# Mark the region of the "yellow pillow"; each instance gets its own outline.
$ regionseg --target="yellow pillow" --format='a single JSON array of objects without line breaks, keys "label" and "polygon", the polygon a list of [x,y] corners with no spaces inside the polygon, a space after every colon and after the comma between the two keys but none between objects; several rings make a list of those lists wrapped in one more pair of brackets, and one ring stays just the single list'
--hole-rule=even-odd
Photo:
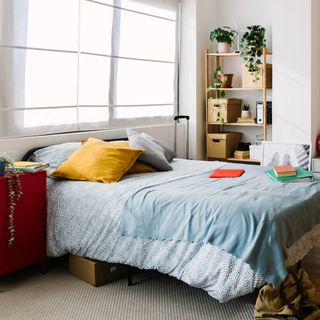
[{"label": "yellow pillow", "polygon": [[106,183],[111,183],[118,182],[121,178],[133,165],[137,159],[143,152],[144,150],[132,148],[116,146],[100,140],[92,138],[90,138],[84,145],[73,153],[52,175],[56,177],[60,177],[68,179],[77,180],[99,181]]},{"label": "yellow pillow", "polygon": [[[136,161],[132,167],[131,167],[127,173],[127,174],[144,173],[156,172],[157,170],[155,169],[151,166],[139,161]],[[122,147],[129,147],[129,142],[127,141],[112,141],[107,143],[109,143],[109,144]]]},{"label": "yellow pillow", "polygon": [[[151,166],[137,160],[133,165],[128,171],[127,174],[143,173],[147,173],[156,172],[157,170]],[[122,141],[115,141],[105,142],[107,143],[114,146],[125,147],[129,148],[129,142],[127,141]],[[87,140],[81,140],[81,144],[83,145],[85,144]]]}]

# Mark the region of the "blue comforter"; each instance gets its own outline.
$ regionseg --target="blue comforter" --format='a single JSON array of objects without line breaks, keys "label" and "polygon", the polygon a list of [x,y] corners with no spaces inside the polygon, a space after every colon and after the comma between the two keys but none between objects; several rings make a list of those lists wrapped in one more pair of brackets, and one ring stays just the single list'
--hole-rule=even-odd
[{"label": "blue comforter", "polygon": [[[318,175],[315,182],[283,183],[275,182],[265,174],[267,168],[241,165],[246,171],[242,177],[231,179],[213,179],[207,178],[211,171],[202,172],[165,182],[152,184],[144,187],[128,198],[124,203],[120,228],[121,235],[148,238],[163,240],[176,240],[209,243],[218,247],[248,263],[254,271],[261,275],[266,281],[278,287],[288,273],[285,265],[286,249],[302,236],[320,222],[320,179]],[[224,168],[239,168],[239,165],[225,164]]]}]

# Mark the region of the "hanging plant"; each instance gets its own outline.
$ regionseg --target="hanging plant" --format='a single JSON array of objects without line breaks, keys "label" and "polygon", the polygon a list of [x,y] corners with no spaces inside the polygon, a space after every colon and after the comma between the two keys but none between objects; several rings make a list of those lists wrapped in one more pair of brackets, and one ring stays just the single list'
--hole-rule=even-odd
[{"label": "hanging plant", "polygon": [[263,54],[263,50],[266,46],[265,32],[265,28],[259,25],[253,25],[247,27],[247,31],[242,36],[240,45],[241,51],[241,55],[245,63],[245,66],[251,74],[253,74],[256,80],[260,80],[261,65],[262,63],[261,58]]},{"label": "hanging plant", "polygon": [[15,233],[14,216],[17,203],[23,194],[22,190],[22,186],[21,182],[20,177],[21,172],[13,167],[13,163],[9,156],[5,153],[0,155],[0,162],[5,164],[5,169],[7,178],[8,190],[8,229],[9,233],[8,246],[11,247],[15,240]]},{"label": "hanging plant", "polygon": [[14,170],[8,174],[8,205],[9,209],[8,216],[8,221],[9,227],[8,225],[9,235],[8,245],[10,248],[13,244],[15,240],[15,232],[14,217],[16,205],[23,193],[22,190],[22,185],[20,180],[20,176],[21,172],[17,171]]}]

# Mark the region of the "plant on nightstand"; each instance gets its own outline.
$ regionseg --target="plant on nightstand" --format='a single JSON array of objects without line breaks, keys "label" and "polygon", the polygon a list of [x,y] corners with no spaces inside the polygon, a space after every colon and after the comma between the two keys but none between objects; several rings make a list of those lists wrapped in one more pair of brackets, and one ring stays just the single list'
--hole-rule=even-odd
[{"label": "plant on nightstand", "polygon": [[241,114],[241,118],[251,118],[250,105],[251,104],[245,103],[242,108]]},{"label": "plant on nightstand", "polygon": [[233,42],[234,42],[234,38],[237,33],[236,31],[231,29],[230,27],[224,26],[216,29],[210,32],[210,40],[212,41],[216,40],[218,43],[218,53],[228,53],[230,52],[230,48]]},{"label": "plant on nightstand", "polygon": [[241,51],[241,55],[245,63],[245,67],[249,70],[248,71],[254,75],[256,81],[260,80],[261,64],[262,64],[261,57],[263,54],[263,50],[266,46],[265,32],[265,28],[259,25],[253,25],[247,27],[247,31],[243,34],[240,45]]},{"label": "plant on nightstand", "polygon": [[12,162],[8,155],[6,154],[8,153],[4,153],[0,154],[0,176],[3,176],[6,170],[12,163]]},{"label": "plant on nightstand", "polygon": [[8,188],[8,219],[9,227],[8,225],[9,235],[8,246],[10,247],[14,244],[15,237],[14,214],[16,205],[22,195],[22,185],[20,179],[20,174],[21,172],[17,170],[12,167],[13,162],[7,154],[7,153],[0,154],[0,171],[3,166],[3,170],[2,174],[2,177],[7,170]]}]

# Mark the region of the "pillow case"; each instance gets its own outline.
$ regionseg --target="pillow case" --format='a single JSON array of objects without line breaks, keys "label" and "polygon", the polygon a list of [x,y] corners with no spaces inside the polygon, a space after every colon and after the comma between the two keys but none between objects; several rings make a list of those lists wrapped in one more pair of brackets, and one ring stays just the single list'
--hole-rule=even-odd
[{"label": "pillow case", "polygon": [[[158,171],[156,169],[151,166],[137,160],[129,170],[126,174],[148,173],[154,172]],[[106,143],[110,143],[108,144],[113,145],[121,147],[129,147],[129,143],[128,141],[120,140],[118,141],[111,141]],[[86,140],[82,140],[81,143],[82,145],[86,143],[88,141]]]},{"label": "pillow case", "polygon": [[138,133],[131,129],[127,129],[127,134],[129,142],[129,146],[135,148],[142,149],[146,150],[139,158],[140,161],[150,165],[160,171],[166,171],[173,170],[165,156],[163,148],[159,145],[148,138]]},{"label": "pillow case", "polygon": [[139,156],[143,153],[143,149],[129,148],[116,146],[98,139],[93,138],[89,138],[89,140],[81,147],[72,154],[57,170],[52,173],[52,176],[75,180],[86,180],[96,182],[113,183],[118,182],[121,178],[133,165]]},{"label": "pillow case", "polygon": [[30,158],[30,160],[39,162],[43,162],[48,163],[50,168],[55,168],[59,167],[62,163],[68,159],[71,154],[81,147],[81,144],[77,142],[72,142],[70,143],[65,143],[54,145],[37,150],[36,150]]},{"label": "pillow case", "polygon": [[168,162],[170,162],[175,158],[177,157],[177,154],[172,150],[153,137],[143,132],[144,133],[141,133],[142,136],[147,138],[149,139],[160,146],[164,149],[164,154]]},{"label": "pillow case", "polygon": [[[146,173],[156,172],[157,170],[151,166],[142,162],[137,160],[133,165],[128,171],[127,174]],[[127,141],[112,141],[107,143],[109,143],[109,144],[122,147],[129,147],[129,142]]]}]

